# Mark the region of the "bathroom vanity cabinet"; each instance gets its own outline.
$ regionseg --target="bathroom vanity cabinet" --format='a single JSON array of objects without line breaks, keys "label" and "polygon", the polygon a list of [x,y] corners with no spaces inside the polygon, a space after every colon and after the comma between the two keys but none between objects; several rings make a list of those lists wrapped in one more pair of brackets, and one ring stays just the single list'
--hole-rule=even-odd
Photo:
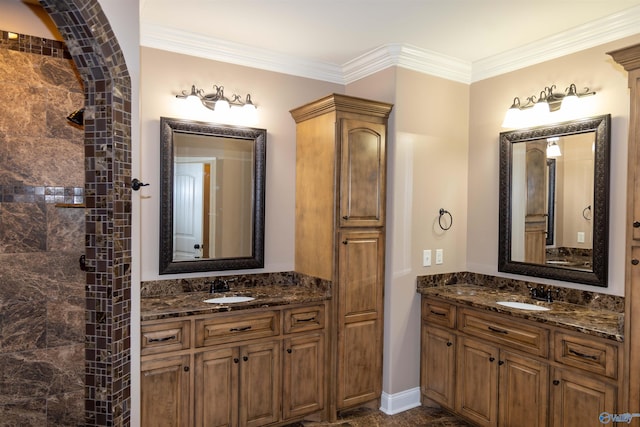
[{"label": "bathroom vanity cabinet", "polygon": [[436,403],[450,409],[480,426],[511,426],[564,427],[599,424],[598,417],[603,412],[615,413],[619,405],[622,345],[618,342],[567,330],[533,321],[513,318],[509,315],[457,304],[437,298],[422,296],[422,311],[421,391],[424,405]]},{"label": "bathroom vanity cabinet", "polygon": [[336,411],[368,403],[379,404],[382,389],[383,313],[386,177],[386,128],[391,104],[334,94],[290,111],[296,123],[296,179],[295,270],[300,273],[331,281],[333,293],[330,328],[331,357],[329,376],[331,380],[331,412],[335,418]]},{"label": "bathroom vanity cabinet", "polygon": [[257,426],[286,424],[311,414],[325,419],[326,383],[325,368],[327,349],[325,336],[327,303],[306,305],[291,305],[279,308],[238,310],[226,313],[191,316],[178,320],[168,319],[142,322],[141,376],[142,426],[188,425],[201,426]]}]

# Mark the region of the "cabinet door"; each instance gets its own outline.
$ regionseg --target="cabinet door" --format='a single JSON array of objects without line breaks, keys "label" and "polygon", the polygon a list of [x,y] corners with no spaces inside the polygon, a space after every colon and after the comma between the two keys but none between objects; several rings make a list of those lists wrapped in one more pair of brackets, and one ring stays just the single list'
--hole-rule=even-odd
[{"label": "cabinet door", "polygon": [[520,426],[537,427],[547,427],[549,390],[548,386],[548,365],[534,359],[518,355],[511,352],[502,350],[500,354],[499,367],[499,417],[501,426],[514,427]]},{"label": "cabinet door", "polygon": [[341,129],[340,189],[340,226],[363,226],[372,227],[384,225],[385,208],[386,160],[386,125],[356,120],[341,119],[340,124]]},{"label": "cabinet door", "polygon": [[279,421],[281,398],[281,388],[280,341],[272,341],[264,343],[252,344],[240,348],[240,386],[239,413],[240,425],[251,427],[260,426]]},{"label": "cabinet door", "polygon": [[338,279],[338,374],[337,407],[341,409],[380,398],[382,377],[382,324],[384,241],[382,232],[340,232]]},{"label": "cabinet door", "polygon": [[238,386],[239,352],[237,348],[223,348],[223,349],[207,351],[195,355],[195,426],[200,427],[234,427],[238,425]]},{"label": "cabinet door", "polygon": [[553,370],[551,390],[551,403],[552,407],[551,420],[551,427],[567,427],[600,425],[599,416],[604,412],[616,414],[617,387],[583,373],[577,374],[565,369],[558,368]]},{"label": "cabinet door", "polygon": [[283,389],[283,414],[284,420],[322,410],[324,406],[325,381],[324,366],[324,359],[325,347],[323,334],[306,334],[285,339],[284,346],[283,376],[284,380]]},{"label": "cabinet door", "polygon": [[142,360],[141,365],[141,426],[146,427],[175,427],[189,425],[189,401],[190,379],[189,365],[190,361],[188,355],[183,355],[150,360]]},{"label": "cabinet door", "polygon": [[435,327],[424,325],[422,329],[422,342],[421,375],[422,393],[429,398],[441,405],[453,409],[454,404],[455,366],[455,348],[456,336],[450,331]]},{"label": "cabinet door", "polygon": [[482,427],[497,426],[498,394],[498,361],[499,351],[497,347],[482,342],[467,338],[461,338],[458,343],[457,350],[457,378],[456,410],[461,414]]}]

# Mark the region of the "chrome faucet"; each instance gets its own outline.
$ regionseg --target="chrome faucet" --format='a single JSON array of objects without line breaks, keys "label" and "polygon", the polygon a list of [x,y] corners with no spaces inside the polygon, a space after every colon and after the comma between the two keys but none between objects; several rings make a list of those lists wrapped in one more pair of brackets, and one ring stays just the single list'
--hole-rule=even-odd
[{"label": "chrome faucet", "polygon": [[[529,289],[532,299],[542,301],[549,302],[553,302],[553,290],[550,286],[545,288],[542,284],[537,287],[538,288],[527,285],[528,290]],[[559,293],[559,289],[554,290],[557,296]]]}]

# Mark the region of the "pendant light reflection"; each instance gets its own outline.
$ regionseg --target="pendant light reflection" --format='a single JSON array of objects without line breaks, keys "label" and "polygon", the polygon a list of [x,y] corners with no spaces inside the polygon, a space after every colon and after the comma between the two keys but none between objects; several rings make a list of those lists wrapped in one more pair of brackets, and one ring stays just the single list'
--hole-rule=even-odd
[{"label": "pendant light reflection", "polygon": [[554,137],[550,138],[547,138],[547,143],[546,154],[548,158],[554,158],[562,156],[562,154],[560,148],[558,144],[559,140],[559,137]]}]

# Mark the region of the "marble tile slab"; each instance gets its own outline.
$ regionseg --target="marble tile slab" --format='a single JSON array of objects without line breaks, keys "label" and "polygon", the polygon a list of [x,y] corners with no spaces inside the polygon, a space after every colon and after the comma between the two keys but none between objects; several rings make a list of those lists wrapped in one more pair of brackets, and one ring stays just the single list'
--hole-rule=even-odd
[{"label": "marble tile slab", "polygon": [[2,202],[0,205],[0,254],[5,253],[41,252],[46,250],[46,208],[44,204],[40,203],[6,203]]},{"label": "marble tile slab", "polygon": [[56,395],[68,393],[74,389],[78,392],[84,388],[84,344],[78,344],[74,346],[67,346],[51,349],[47,349],[0,354],[0,406],[35,398],[45,398]]}]

